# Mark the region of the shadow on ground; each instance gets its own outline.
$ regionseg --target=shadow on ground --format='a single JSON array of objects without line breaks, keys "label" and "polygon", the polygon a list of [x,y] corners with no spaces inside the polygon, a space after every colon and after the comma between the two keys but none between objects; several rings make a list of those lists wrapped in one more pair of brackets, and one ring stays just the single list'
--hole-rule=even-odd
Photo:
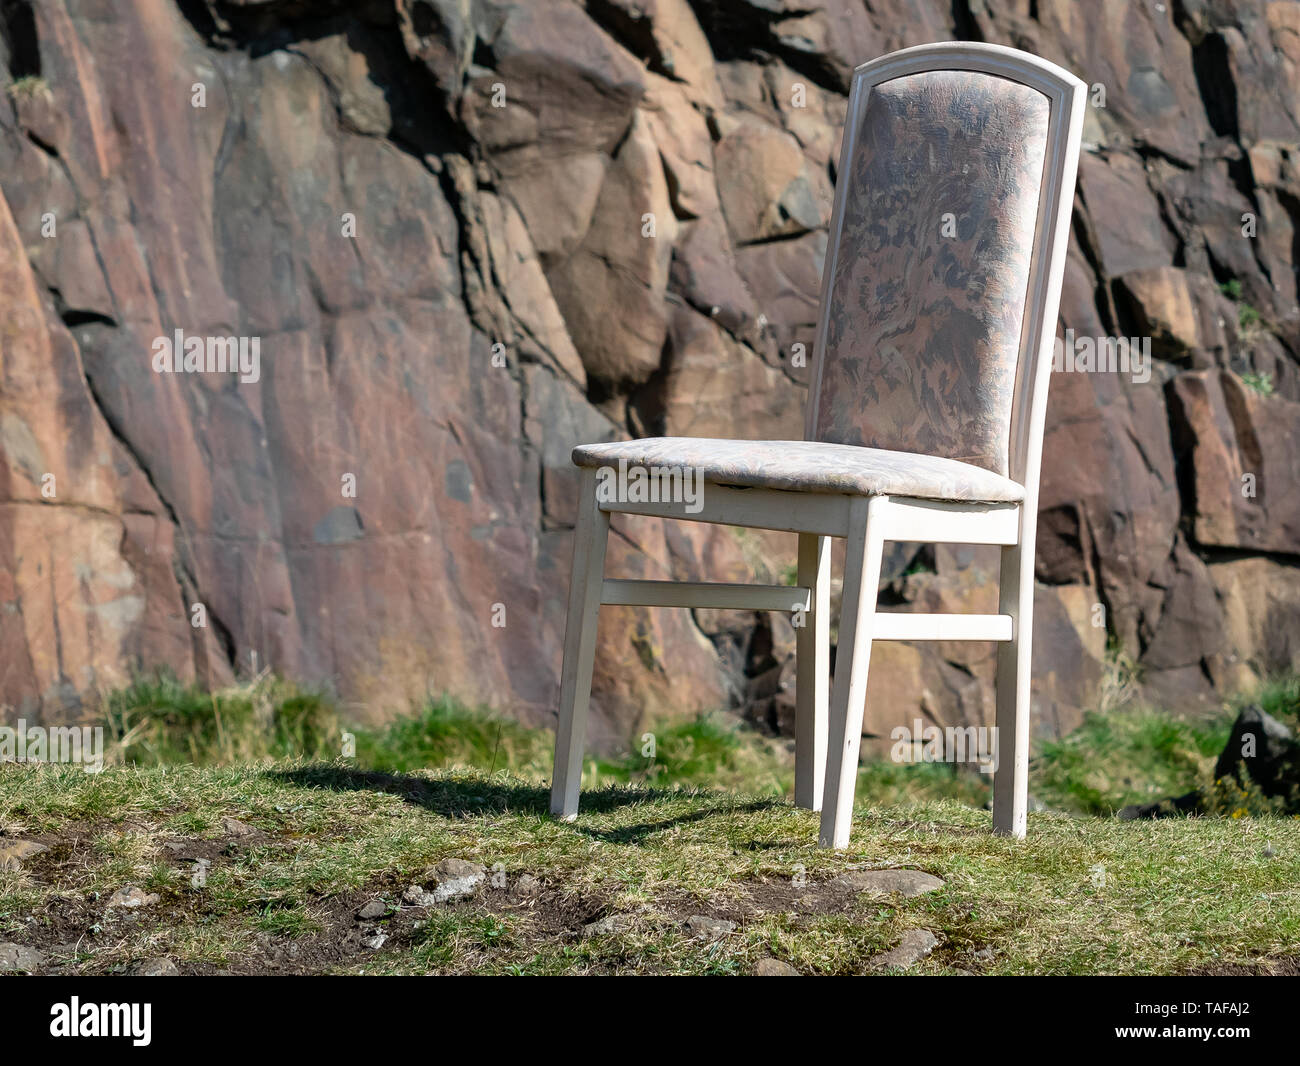
[{"label": "shadow on ground", "polygon": [[[393,795],[445,818],[469,818],[489,816],[507,812],[543,815],[549,814],[549,790],[541,787],[475,779],[442,778],[433,780],[411,775],[320,764],[289,770],[267,771],[267,777],[283,784],[332,791],[369,791]],[[761,811],[782,805],[776,800],[757,800],[738,805],[721,801],[711,809],[695,810],[676,817],[608,830],[598,830],[575,824],[575,831],[611,843],[638,843],[649,836],[679,826],[733,813]],[[677,795],[669,790],[617,786],[586,792],[582,794],[581,810],[587,813],[604,813]]]}]

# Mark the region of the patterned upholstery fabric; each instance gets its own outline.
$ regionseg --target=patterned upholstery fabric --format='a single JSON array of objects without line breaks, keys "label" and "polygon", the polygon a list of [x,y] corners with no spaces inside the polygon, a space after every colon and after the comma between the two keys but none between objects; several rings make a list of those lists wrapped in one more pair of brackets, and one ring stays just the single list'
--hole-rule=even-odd
[{"label": "patterned upholstery fabric", "polygon": [[[814,437],[820,440],[948,457],[1007,474],[1012,401],[1049,119],[1049,100],[1033,88],[991,75],[959,71],[931,71],[898,78],[871,88],[844,182],[848,182],[842,235],[829,293],[830,313]],[[945,220],[955,226],[956,236],[944,236]]]},{"label": "patterned upholstery fabric", "polygon": [[578,446],[573,452],[573,462],[581,467],[618,466],[620,459],[629,466],[698,468],[705,483],[850,495],[894,495],[916,498],[968,502],[1018,502],[1024,499],[1024,488],[1010,479],[981,468],[946,458],[831,443],[800,441],[754,441],[675,437],[666,437]]}]

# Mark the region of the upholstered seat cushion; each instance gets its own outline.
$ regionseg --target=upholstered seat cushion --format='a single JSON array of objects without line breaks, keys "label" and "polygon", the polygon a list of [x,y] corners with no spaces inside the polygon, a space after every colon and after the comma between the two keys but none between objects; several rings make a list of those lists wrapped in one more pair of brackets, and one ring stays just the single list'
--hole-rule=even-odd
[{"label": "upholstered seat cushion", "polygon": [[577,446],[572,453],[573,462],[580,467],[618,466],[621,460],[629,466],[698,468],[704,481],[714,484],[847,495],[886,495],[963,502],[1021,502],[1025,488],[1010,479],[977,466],[950,459],[919,454],[816,441],[755,441],[678,437],[665,437]]}]

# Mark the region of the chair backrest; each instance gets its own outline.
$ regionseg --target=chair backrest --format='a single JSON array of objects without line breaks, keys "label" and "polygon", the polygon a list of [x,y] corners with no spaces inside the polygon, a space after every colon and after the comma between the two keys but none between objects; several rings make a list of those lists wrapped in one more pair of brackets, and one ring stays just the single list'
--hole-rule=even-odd
[{"label": "chair backrest", "polygon": [[1086,85],[1059,67],[1023,52],[995,45],[952,43],[908,48],[860,66],[855,71],[842,144],[805,429],[805,438],[922,453],[970,462],[1036,488],[1046,399],[1086,97]]}]

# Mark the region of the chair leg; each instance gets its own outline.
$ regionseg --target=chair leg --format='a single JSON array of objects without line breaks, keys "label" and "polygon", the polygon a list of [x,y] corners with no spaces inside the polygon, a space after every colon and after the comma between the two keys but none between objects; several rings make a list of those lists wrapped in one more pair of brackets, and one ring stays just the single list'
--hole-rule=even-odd
[{"label": "chair leg", "polygon": [[567,615],[550,811],[553,815],[569,821],[577,815],[584,752],[585,730],[588,711],[609,524],[609,514],[599,509],[596,498],[596,470],[584,469],[582,478]]},{"label": "chair leg", "polygon": [[803,626],[797,630],[796,659],[795,782],[795,802],[797,806],[814,811],[822,810],[827,744],[827,723],[829,690],[829,620],[831,537],[800,533],[798,541],[798,586],[812,588],[812,608],[803,619]]},{"label": "chair leg", "polygon": [[1030,727],[1030,688],[1032,653],[1033,583],[1033,546],[1023,544],[1002,549],[1000,581],[1000,612],[1013,616],[1013,639],[998,646],[996,673],[996,719],[997,735],[993,822],[995,834],[1024,838],[1026,831],[1027,792]]},{"label": "chair leg", "polygon": [[887,497],[855,498],[851,507],[839,637],[829,723],[828,769],[819,841],[820,845],[842,849],[849,842],[873,630],[883,546],[882,523],[871,516]]}]

